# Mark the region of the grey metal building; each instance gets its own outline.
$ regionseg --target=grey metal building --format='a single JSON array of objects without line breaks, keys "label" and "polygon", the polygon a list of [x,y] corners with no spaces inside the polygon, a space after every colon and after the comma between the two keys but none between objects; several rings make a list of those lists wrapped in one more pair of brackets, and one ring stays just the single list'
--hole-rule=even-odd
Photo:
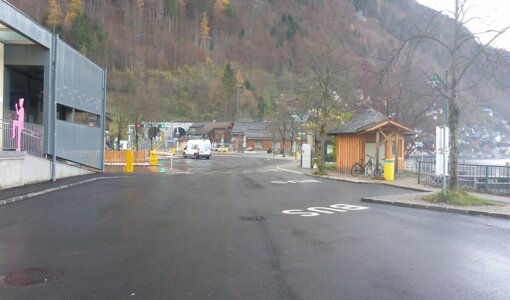
[{"label": "grey metal building", "polygon": [[[32,145],[28,150],[49,158],[70,161],[99,170],[103,170],[104,145],[106,72],[64,42],[60,38],[34,21],[4,0],[0,1],[0,118],[6,129],[16,115],[15,104],[24,97],[25,120],[28,136],[32,133],[39,136],[40,143],[38,147]],[[12,141],[7,129],[0,136],[0,149],[12,149]]]}]

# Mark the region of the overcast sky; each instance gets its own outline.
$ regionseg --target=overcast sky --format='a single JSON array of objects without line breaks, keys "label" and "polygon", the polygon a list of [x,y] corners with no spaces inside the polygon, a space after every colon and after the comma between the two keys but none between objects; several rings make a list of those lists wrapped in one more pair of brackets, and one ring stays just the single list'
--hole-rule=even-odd
[{"label": "overcast sky", "polygon": [[[500,30],[510,25],[510,0],[467,0],[468,7],[472,7],[468,15],[469,18],[475,18],[466,25],[473,33],[486,31],[487,30]],[[416,0],[422,4],[428,6],[436,10],[448,10],[453,11],[455,0]],[[498,38],[492,45],[499,48],[504,48],[510,51],[510,29],[508,32]],[[487,42],[487,40],[495,34],[484,35],[478,35],[482,42]]]}]

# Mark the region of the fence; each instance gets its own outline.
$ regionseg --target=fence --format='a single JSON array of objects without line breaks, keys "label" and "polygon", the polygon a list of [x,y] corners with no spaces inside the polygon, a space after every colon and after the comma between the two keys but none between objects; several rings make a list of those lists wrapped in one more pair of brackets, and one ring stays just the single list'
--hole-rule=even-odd
[{"label": "fence", "polygon": [[[510,194],[510,166],[475,165],[473,164],[458,164],[458,187],[460,188],[487,192],[501,194]],[[422,183],[441,186],[442,184],[442,175],[436,175],[435,170],[435,162],[417,161],[418,169],[418,183]]]},{"label": "fence", "polygon": [[[21,150],[37,156],[43,156],[43,147],[44,127],[41,125],[29,123],[24,123],[24,128],[21,133]],[[0,145],[2,150],[15,150],[16,148],[17,138],[12,139],[13,131],[12,122],[4,121],[0,119],[0,133],[2,136],[2,144]]]},{"label": "fence", "polygon": [[[105,163],[125,163],[126,161],[126,152],[128,151],[118,151],[106,150],[105,153]],[[133,151],[133,162],[136,163],[145,163],[147,158],[150,157],[150,151],[148,150],[142,150],[140,151]]]}]

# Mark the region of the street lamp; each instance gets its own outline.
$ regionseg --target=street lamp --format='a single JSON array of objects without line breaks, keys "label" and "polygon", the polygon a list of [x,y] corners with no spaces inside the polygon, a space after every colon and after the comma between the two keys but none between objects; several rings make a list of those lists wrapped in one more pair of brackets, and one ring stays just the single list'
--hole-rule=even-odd
[{"label": "street lamp", "polygon": [[445,81],[443,81],[437,73],[433,73],[430,81],[428,82],[434,87],[438,87],[440,84],[445,90],[445,104],[444,102],[445,107],[444,110],[445,114],[443,130],[443,145],[442,149],[443,159],[443,170],[442,188],[442,192],[444,196],[446,189],[446,177],[447,169],[446,158],[446,154],[448,150],[446,146],[446,128],[448,128],[448,69],[445,72]]}]

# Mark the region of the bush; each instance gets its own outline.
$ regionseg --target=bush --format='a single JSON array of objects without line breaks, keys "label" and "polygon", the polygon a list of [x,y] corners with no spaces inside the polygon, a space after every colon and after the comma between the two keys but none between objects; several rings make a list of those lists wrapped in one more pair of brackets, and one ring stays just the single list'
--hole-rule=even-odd
[{"label": "bush", "polygon": [[447,190],[445,194],[441,192],[436,193],[424,196],[422,199],[433,203],[442,203],[451,205],[462,206],[487,206],[485,205],[491,206],[500,205],[496,202],[479,198],[472,195],[467,192],[463,191],[459,191],[457,190],[453,191]]},{"label": "bush", "polygon": [[269,148],[267,151],[268,154],[272,154],[273,151],[272,148]]}]

